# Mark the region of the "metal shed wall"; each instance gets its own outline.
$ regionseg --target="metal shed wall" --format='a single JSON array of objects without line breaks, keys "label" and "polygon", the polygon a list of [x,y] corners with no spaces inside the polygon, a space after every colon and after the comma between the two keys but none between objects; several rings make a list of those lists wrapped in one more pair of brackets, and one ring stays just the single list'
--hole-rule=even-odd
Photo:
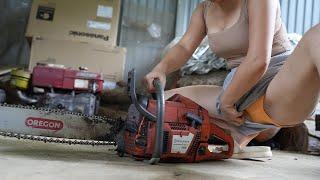
[{"label": "metal shed wall", "polygon": [[280,0],[283,20],[287,27],[289,33],[293,33],[303,34],[310,28],[316,24],[320,23],[320,1],[318,0]]},{"label": "metal shed wall", "polygon": [[[127,48],[127,54],[126,73],[133,68],[137,69],[137,78],[139,79],[152,69],[155,64],[159,61],[158,58],[164,48],[175,36],[175,25],[177,6],[177,0],[122,0],[123,13],[121,25],[120,42],[119,41],[120,46]],[[152,35],[152,32],[156,32],[161,28],[161,32],[158,37],[156,33]]]}]

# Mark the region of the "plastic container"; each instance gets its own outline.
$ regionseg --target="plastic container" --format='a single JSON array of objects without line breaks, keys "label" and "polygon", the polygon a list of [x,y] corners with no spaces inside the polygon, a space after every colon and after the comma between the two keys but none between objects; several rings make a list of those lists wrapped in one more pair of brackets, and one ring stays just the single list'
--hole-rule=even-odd
[{"label": "plastic container", "polygon": [[10,84],[16,88],[22,90],[26,90],[28,89],[29,81],[31,76],[30,72],[19,69],[20,70],[13,70],[11,73],[11,77]]}]

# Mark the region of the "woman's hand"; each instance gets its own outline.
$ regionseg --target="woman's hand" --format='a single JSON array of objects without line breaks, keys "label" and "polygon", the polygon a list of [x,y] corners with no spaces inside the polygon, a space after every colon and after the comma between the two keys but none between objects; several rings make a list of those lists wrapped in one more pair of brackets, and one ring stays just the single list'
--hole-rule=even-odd
[{"label": "woman's hand", "polygon": [[147,85],[148,91],[150,92],[154,92],[155,90],[154,84],[153,83],[154,79],[159,79],[163,87],[165,87],[166,81],[166,75],[163,71],[159,70],[154,70],[152,71],[145,76],[144,81]]},{"label": "woman's hand", "polygon": [[233,124],[237,126],[241,126],[244,122],[243,116],[243,113],[237,111],[234,105],[225,104],[221,103],[220,110],[225,119],[227,119],[229,124],[230,123]]}]

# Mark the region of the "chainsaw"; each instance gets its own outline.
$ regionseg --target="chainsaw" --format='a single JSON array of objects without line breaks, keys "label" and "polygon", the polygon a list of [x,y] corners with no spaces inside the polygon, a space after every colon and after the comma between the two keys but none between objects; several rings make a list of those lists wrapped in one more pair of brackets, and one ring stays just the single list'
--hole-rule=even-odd
[{"label": "chainsaw", "polygon": [[128,117],[124,124],[123,128],[119,134],[117,140],[118,145],[117,149],[119,156],[124,156],[124,154],[128,154],[136,160],[149,160],[150,164],[155,164],[159,162],[195,162],[226,159],[232,157],[234,146],[234,141],[230,134],[214,124],[214,118],[209,117],[208,111],[203,108],[191,100],[187,98],[177,94],[164,102],[164,90],[158,78],[154,80],[154,85],[156,89],[156,99],[149,99],[142,96],[137,97],[135,85],[135,72],[133,69],[128,76],[128,93],[133,104],[130,107]]},{"label": "chainsaw", "polygon": [[155,79],[156,95],[156,99],[151,99],[141,96],[137,97],[135,85],[135,72],[133,69],[128,76],[128,92],[133,104],[129,107],[127,120],[116,119],[68,111],[68,109],[63,109],[43,108],[34,106],[5,104],[0,104],[0,135],[8,137],[14,137],[20,139],[26,139],[54,143],[78,144],[91,145],[117,145],[117,150],[119,155],[129,154],[137,160],[149,159],[151,164],[155,164],[159,162],[198,162],[208,160],[217,160],[229,158],[233,152],[233,140],[229,133],[215,125],[205,109],[187,98],[180,95],[176,95],[164,102],[164,91],[159,81]]}]

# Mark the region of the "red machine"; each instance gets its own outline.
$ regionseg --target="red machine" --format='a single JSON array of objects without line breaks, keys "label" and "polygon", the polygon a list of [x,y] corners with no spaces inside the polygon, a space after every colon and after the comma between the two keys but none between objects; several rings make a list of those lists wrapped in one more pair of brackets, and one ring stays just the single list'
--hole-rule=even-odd
[{"label": "red machine", "polygon": [[118,151],[121,156],[125,153],[131,155],[138,160],[150,159],[150,163],[154,164],[160,161],[165,162],[199,162],[201,161],[226,159],[232,156],[234,146],[232,137],[222,129],[213,123],[209,116],[207,111],[197,104],[189,99],[180,95],[176,95],[164,102],[164,93],[160,83],[157,79],[155,82],[157,100],[149,100],[141,98],[138,100],[135,90],[135,82],[134,71],[130,71],[129,76],[128,89],[130,97],[133,103],[129,109],[129,116],[126,122],[123,130],[120,134],[118,140]]},{"label": "red machine", "polygon": [[[81,113],[90,116],[97,115],[99,108],[100,100],[99,96],[103,89],[103,80],[101,74],[92,72],[82,69],[78,70],[65,67],[61,65],[49,64],[39,64],[33,68],[32,77],[32,82],[27,82],[30,86],[23,91],[17,89],[17,96],[21,99],[21,104],[28,105],[32,105],[44,108],[64,110],[71,112]],[[19,77],[16,79],[24,79]]]},{"label": "red machine", "polygon": [[68,90],[82,91],[94,93],[98,93],[102,91],[103,87],[103,82],[102,75],[98,73],[95,73],[83,70],[77,70],[69,68],[60,67],[56,65],[38,65],[34,67],[33,72],[32,85],[36,87],[50,88]]}]

